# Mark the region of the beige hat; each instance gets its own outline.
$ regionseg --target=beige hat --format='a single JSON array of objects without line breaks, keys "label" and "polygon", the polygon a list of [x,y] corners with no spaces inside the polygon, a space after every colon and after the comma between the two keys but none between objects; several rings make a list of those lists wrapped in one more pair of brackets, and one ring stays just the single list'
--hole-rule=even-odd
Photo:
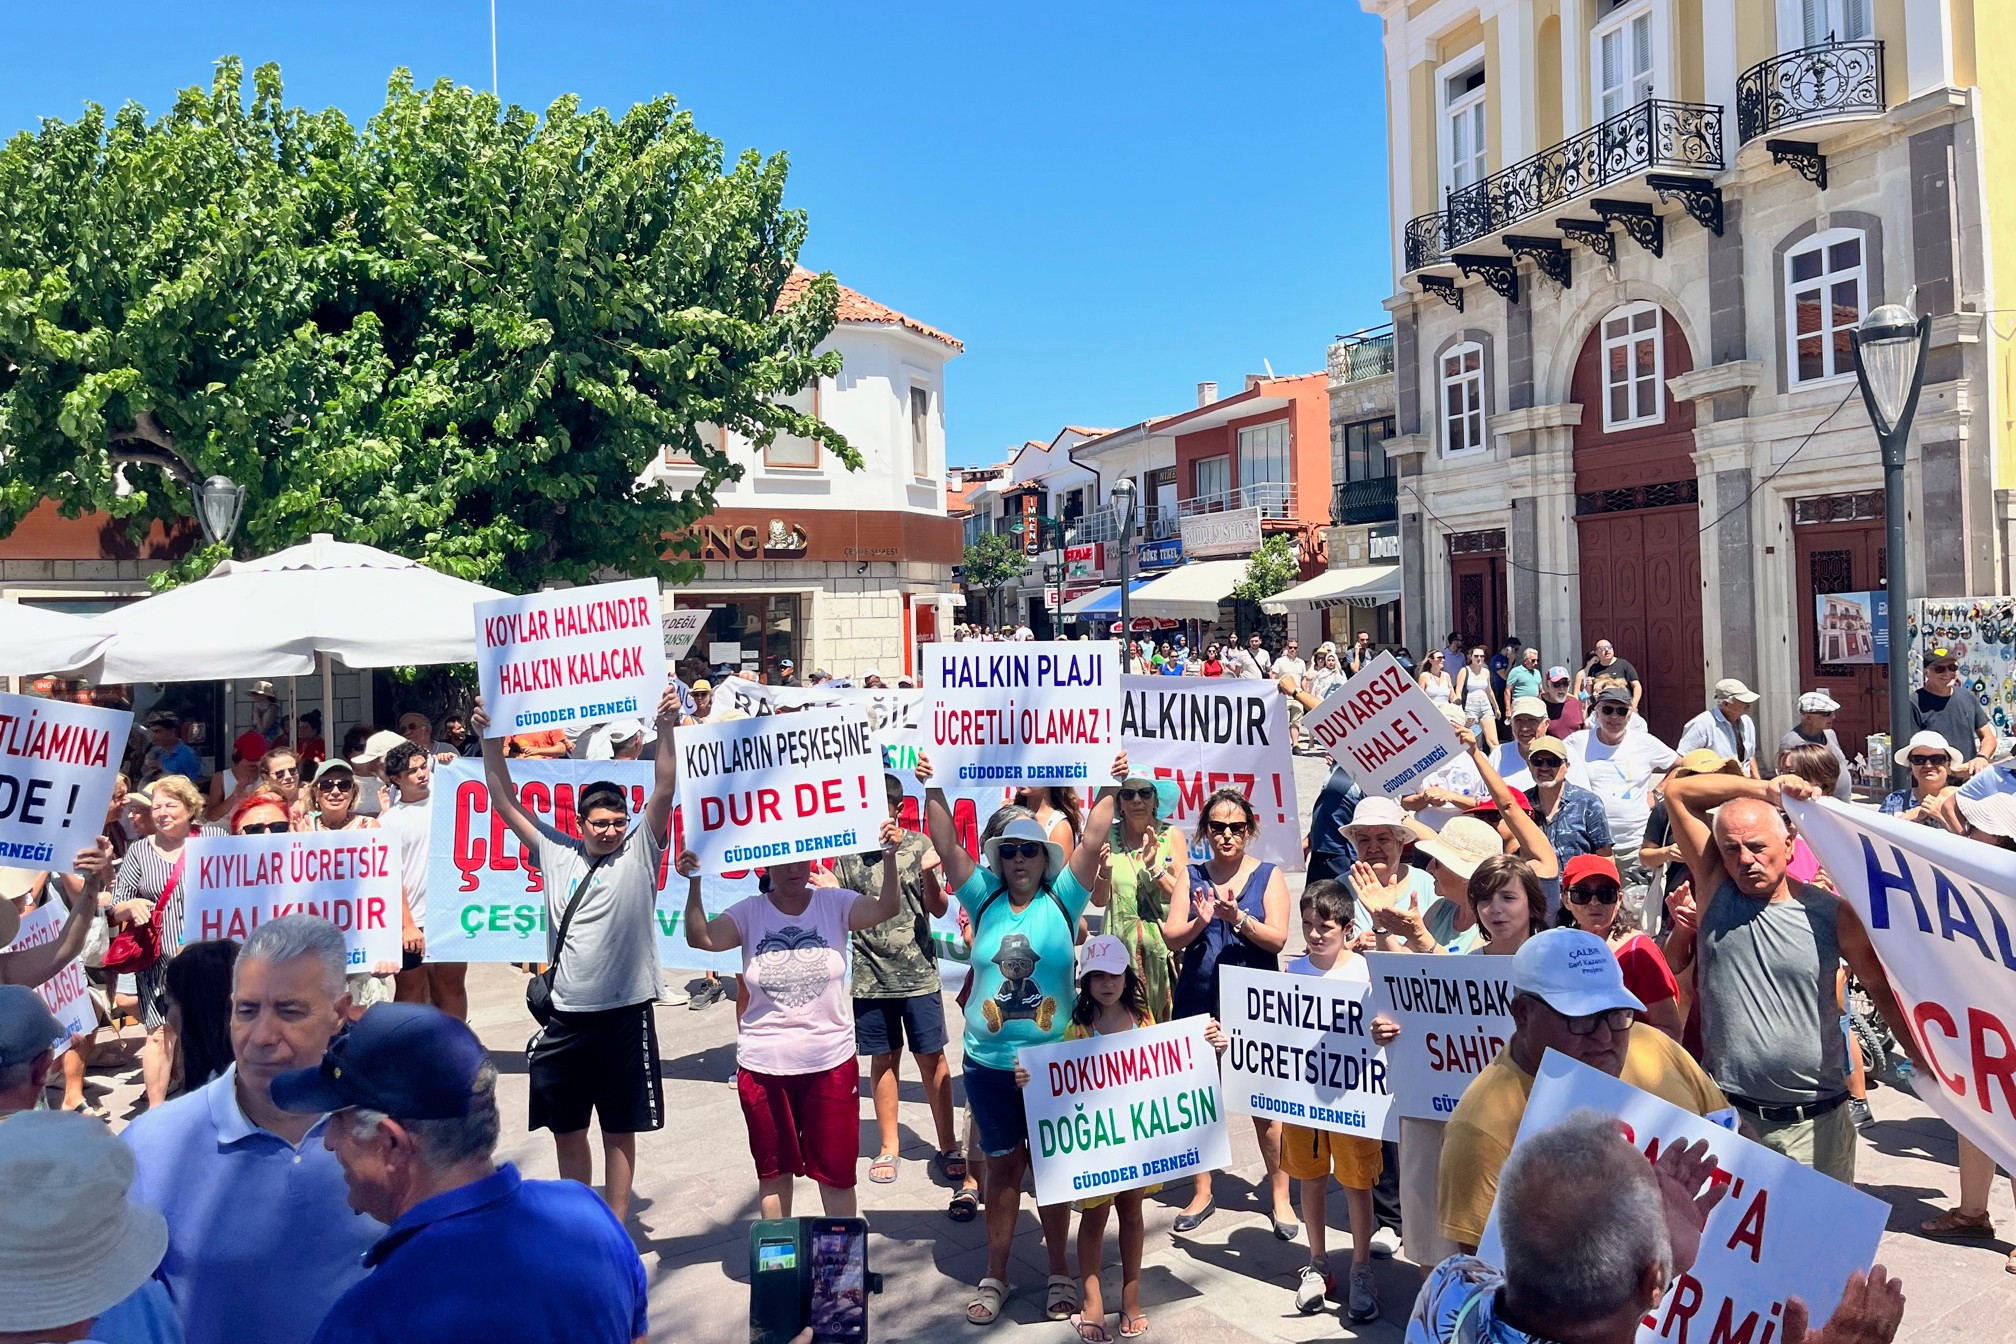
[{"label": "beige hat", "polygon": [[1438,832],[1418,821],[1413,822],[1417,847],[1420,852],[1452,870],[1466,880],[1484,860],[1505,852],[1502,839],[1494,827],[1475,817],[1457,816],[1446,821]]},{"label": "beige hat", "polygon": [[362,749],[351,760],[356,764],[366,764],[383,759],[389,751],[406,743],[406,739],[396,732],[381,729],[370,736],[366,741]]},{"label": "beige hat", "polygon": [[0,1332],[34,1333],[92,1320],[139,1289],[161,1262],[169,1240],[161,1213],[128,1199],[136,1168],[133,1153],[96,1119],[69,1112],[23,1112],[0,1123],[0,1189],[7,1191],[0,1213]]},{"label": "beige hat", "polygon": [[1719,702],[1733,700],[1746,704],[1754,703],[1760,698],[1759,694],[1751,690],[1742,681],[1732,678],[1727,678],[1716,681],[1713,691],[1714,699]]},{"label": "beige hat", "polygon": [[1547,702],[1538,696],[1522,696],[1514,699],[1511,706],[1511,718],[1527,717],[1546,718],[1548,713]]},{"label": "beige hat", "polygon": [[1437,702],[1437,707],[1448,722],[1454,726],[1461,727],[1466,726],[1468,722],[1468,717],[1462,707],[1448,702]]},{"label": "beige hat", "polygon": [[1371,796],[1360,799],[1349,822],[1340,827],[1339,831],[1349,839],[1358,831],[1385,829],[1398,833],[1404,842],[1412,842],[1414,835],[1406,813],[1399,803],[1383,796]]},{"label": "beige hat", "polygon": [[272,681],[259,680],[253,682],[248,689],[247,694],[254,697],[264,697],[270,699],[277,699]]}]

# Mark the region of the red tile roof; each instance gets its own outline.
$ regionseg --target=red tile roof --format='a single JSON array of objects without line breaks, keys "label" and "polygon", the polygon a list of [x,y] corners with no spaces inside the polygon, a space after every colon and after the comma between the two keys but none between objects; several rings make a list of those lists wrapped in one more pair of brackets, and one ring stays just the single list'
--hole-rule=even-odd
[{"label": "red tile roof", "polygon": [[[839,322],[899,326],[960,351],[964,348],[961,340],[897,311],[841,284],[839,288],[838,318]],[[812,271],[798,267],[786,281],[778,299],[779,308],[787,306],[804,293],[816,276]]]}]

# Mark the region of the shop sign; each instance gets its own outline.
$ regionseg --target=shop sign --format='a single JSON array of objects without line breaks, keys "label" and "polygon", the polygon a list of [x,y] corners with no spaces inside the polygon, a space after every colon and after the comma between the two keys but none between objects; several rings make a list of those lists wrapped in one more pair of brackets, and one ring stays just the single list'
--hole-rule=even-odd
[{"label": "shop sign", "polygon": [[1262,539],[1260,507],[1186,516],[1178,520],[1182,553],[1189,558],[1219,557],[1250,554],[1259,547]]},{"label": "shop sign", "polygon": [[[1105,562],[1103,542],[1067,546],[1064,550],[1063,577],[1067,579],[1097,578],[1102,575]],[[1054,584],[1059,579],[1059,567],[1054,561],[1043,565],[1045,581]]]},{"label": "shop sign", "polygon": [[1021,501],[1023,548],[1026,554],[1032,554],[1040,548],[1040,529],[1038,521],[1038,496],[1033,492],[1023,494]]},{"label": "shop sign", "polygon": [[700,558],[709,561],[753,560],[770,556],[795,556],[804,554],[809,544],[809,535],[802,526],[781,518],[772,518],[766,530],[754,524],[725,525],[704,523],[695,528],[700,540]]},{"label": "shop sign", "polygon": [[1371,528],[1368,535],[1369,549],[1369,559],[1373,562],[1399,562],[1400,550],[1397,524],[1386,524]]},{"label": "shop sign", "polygon": [[1183,540],[1179,537],[1169,537],[1140,543],[1137,547],[1137,562],[1140,569],[1175,566],[1181,563],[1184,557]]},{"label": "shop sign", "polygon": [[[1086,595],[1099,591],[1103,584],[1095,583],[1066,584],[1063,588],[1063,602],[1068,603]],[[1043,605],[1046,610],[1057,610],[1059,606],[1059,588],[1052,586],[1043,590]]]}]

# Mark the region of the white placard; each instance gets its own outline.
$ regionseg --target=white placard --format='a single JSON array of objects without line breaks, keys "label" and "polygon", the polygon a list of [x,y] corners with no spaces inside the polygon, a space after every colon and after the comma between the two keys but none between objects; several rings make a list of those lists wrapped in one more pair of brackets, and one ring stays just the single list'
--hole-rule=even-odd
[{"label": "white placard", "polygon": [[668,607],[661,612],[661,627],[663,632],[664,652],[668,663],[685,657],[713,613],[708,609],[693,610]]},{"label": "white placard", "polygon": [[1261,822],[1258,838],[1248,846],[1256,856],[1292,873],[1304,870],[1304,859],[1285,700],[1275,683],[1250,680],[1123,676],[1122,743],[1133,771],[1176,781],[1178,802],[1169,822],[1187,837],[1198,829],[1204,799],[1223,786],[1237,788],[1254,806]]},{"label": "white placard", "polygon": [[[1677,1277],[1639,1328],[1637,1344],[1670,1344],[1678,1339],[1762,1340],[1782,1318],[1783,1303],[1792,1295],[1803,1299],[1815,1324],[1829,1320],[1849,1273],[1872,1265],[1889,1215],[1889,1205],[1749,1140],[1711,1120],[1693,1114],[1550,1049],[1541,1061],[1518,1133],[1519,1141],[1557,1124],[1583,1108],[1619,1117],[1631,1142],[1652,1157],[1670,1143],[1706,1140],[1731,1191],[1708,1217],[1693,1269]],[[1496,1205],[1477,1252],[1487,1263],[1502,1264]]]},{"label": "white placard", "polygon": [[577,730],[616,718],[651,718],[668,683],[658,582],[648,579],[540,592],[474,604],[479,684],[490,721],[486,736],[498,737],[551,729]]},{"label": "white placard", "polygon": [[1423,956],[1414,953],[1365,953],[1372,977],[1374,1013],[1390,1017],[1401,1026],[1401,1034],[1385,1048],[1396,1112],[1403,1117],[1447,1121],[1468,1086],[1512,1036],[1513,1023],[1510,1011],[1512,958],[1504,956]]},{"label": "white placard", "polygon": [[0,864],[67,871],[75,854],[89,846],[101,830],[132,725],[132,713],[24,695],[0,694]]},{"label": "white placard", "polygon": [[1017,1059],[1031,1077],[1023,1093],[1038,1205],[1049,1205],[1119,1192],[1227,1166],[1231,1160],[1215,1053],[1206,1038],[1203,1018],[1189,1018],[1162,1025],[1019,1050]]},{"label": "white placard", "polygon": [[708,662],[710,666],[739,666],[742,661],[742,648],[739,642],[717,642],[708,643]]},{"label": "white placard", "polygon": [[[90,1034],[96,1027],[96,1016],[89,997],[85,971],[80,958],[73,958],[47,980],[34,987],[34,992],[62,1025],[62,1032],[52,1044],[58,1056],[69,1048],[71,1037]],[[6,951],[18,952],[56,942],[69,918],[69,907],[59,899],[41,906],[22,917],[17,935]],[[50,880],[52,891],[60,884],[60,878],[52,874]]]},{"label": "white placard", "polygon": [[684,845],[716,871],[782,862],[813,860],[875,848],[880,823],[887,815],[881,754],[866,716],[855,709],[813,709],[794,713],[681,728],[675,736]]},{"label": "white placard", "polygon": [[1398,1137],[1384,1052],[1372,1042],[1369,979],[1297,975],[1224,965],[1220,970],[1220,1023],[1229,1042],[1223,1068],[1229,1111],[1372,1139]]},{"label": "white placard", "polygon": [[402,907],[401,874],[397,837],[386,829],[231,836],[191,836],[182,878],[186,891],[182,943],[224,938],[242,941],[262,922],[290,914],[308,914],[331,921],[345,934],[350,973],[374,973],[388,966],[396,970],[402,955]]},{"label": "white placard", "polygon": [[1381,653],[1303,718],[1303,731],[1333,753],[1365,793],[1394,797],[1418,791],[1423,778],[1462,753],[1455,731],[1434,703],[1388,653]]},{"label": "white placard", "polygon": [[1017,643],[931,643],[919,649],[926,718],[923,740],[938,782],[944,785],[988,783],[1090,788],[1105,780],[1120,746],[1121,695],[1119,649],[1115,642],[1034,641]]},{"label": "white placard", "polygon": [[2016,901],[2007,851],[1938,830],[1828,800],[1789,805],[1796,826],[1865,927],[1923,1056],[1932,1067],[1915,1072],[1913,1087],[1929,1105],[2008,1170],[2016,1170],[2016,974]]}]

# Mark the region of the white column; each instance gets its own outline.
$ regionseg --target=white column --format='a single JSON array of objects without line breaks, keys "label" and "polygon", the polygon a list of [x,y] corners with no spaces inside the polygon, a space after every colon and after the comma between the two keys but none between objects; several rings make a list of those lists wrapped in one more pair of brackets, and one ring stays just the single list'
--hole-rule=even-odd
[{"label": "white column", "polygon": [[1498,86],[1500,157],[1496,167],[1507,167],[1538,151],[1534,67],[1536,45],[1532,29],[1532,5],[1521,5],[1501,10],[1498,16],[1498,67],[1489,71],[1489,80]]},{"label": "white column", "polygon": [[1736,0],[1701,0],[1704,83],[1705,101],[1724,108],[1724,160],[1733,164],[1738,131],[1735,120],[1735,104],[1737,65],[1735,18]]},{"label": "white column", "polygon": [[[1932,89],[1953,85],[1953,41],[1949,0],[1904,0],[1908,90],[1904,90],[1904,98],[1913,98]],[[1892,93],[1892,104],[1904,100]]]},{"label": "white column", "polygon": [[1560,16],[1563,137],[1567,138],[1588,127],[1594,119],[1589,109],[1591,99],[1587,17],[1583,0],[1563,0]]}]

